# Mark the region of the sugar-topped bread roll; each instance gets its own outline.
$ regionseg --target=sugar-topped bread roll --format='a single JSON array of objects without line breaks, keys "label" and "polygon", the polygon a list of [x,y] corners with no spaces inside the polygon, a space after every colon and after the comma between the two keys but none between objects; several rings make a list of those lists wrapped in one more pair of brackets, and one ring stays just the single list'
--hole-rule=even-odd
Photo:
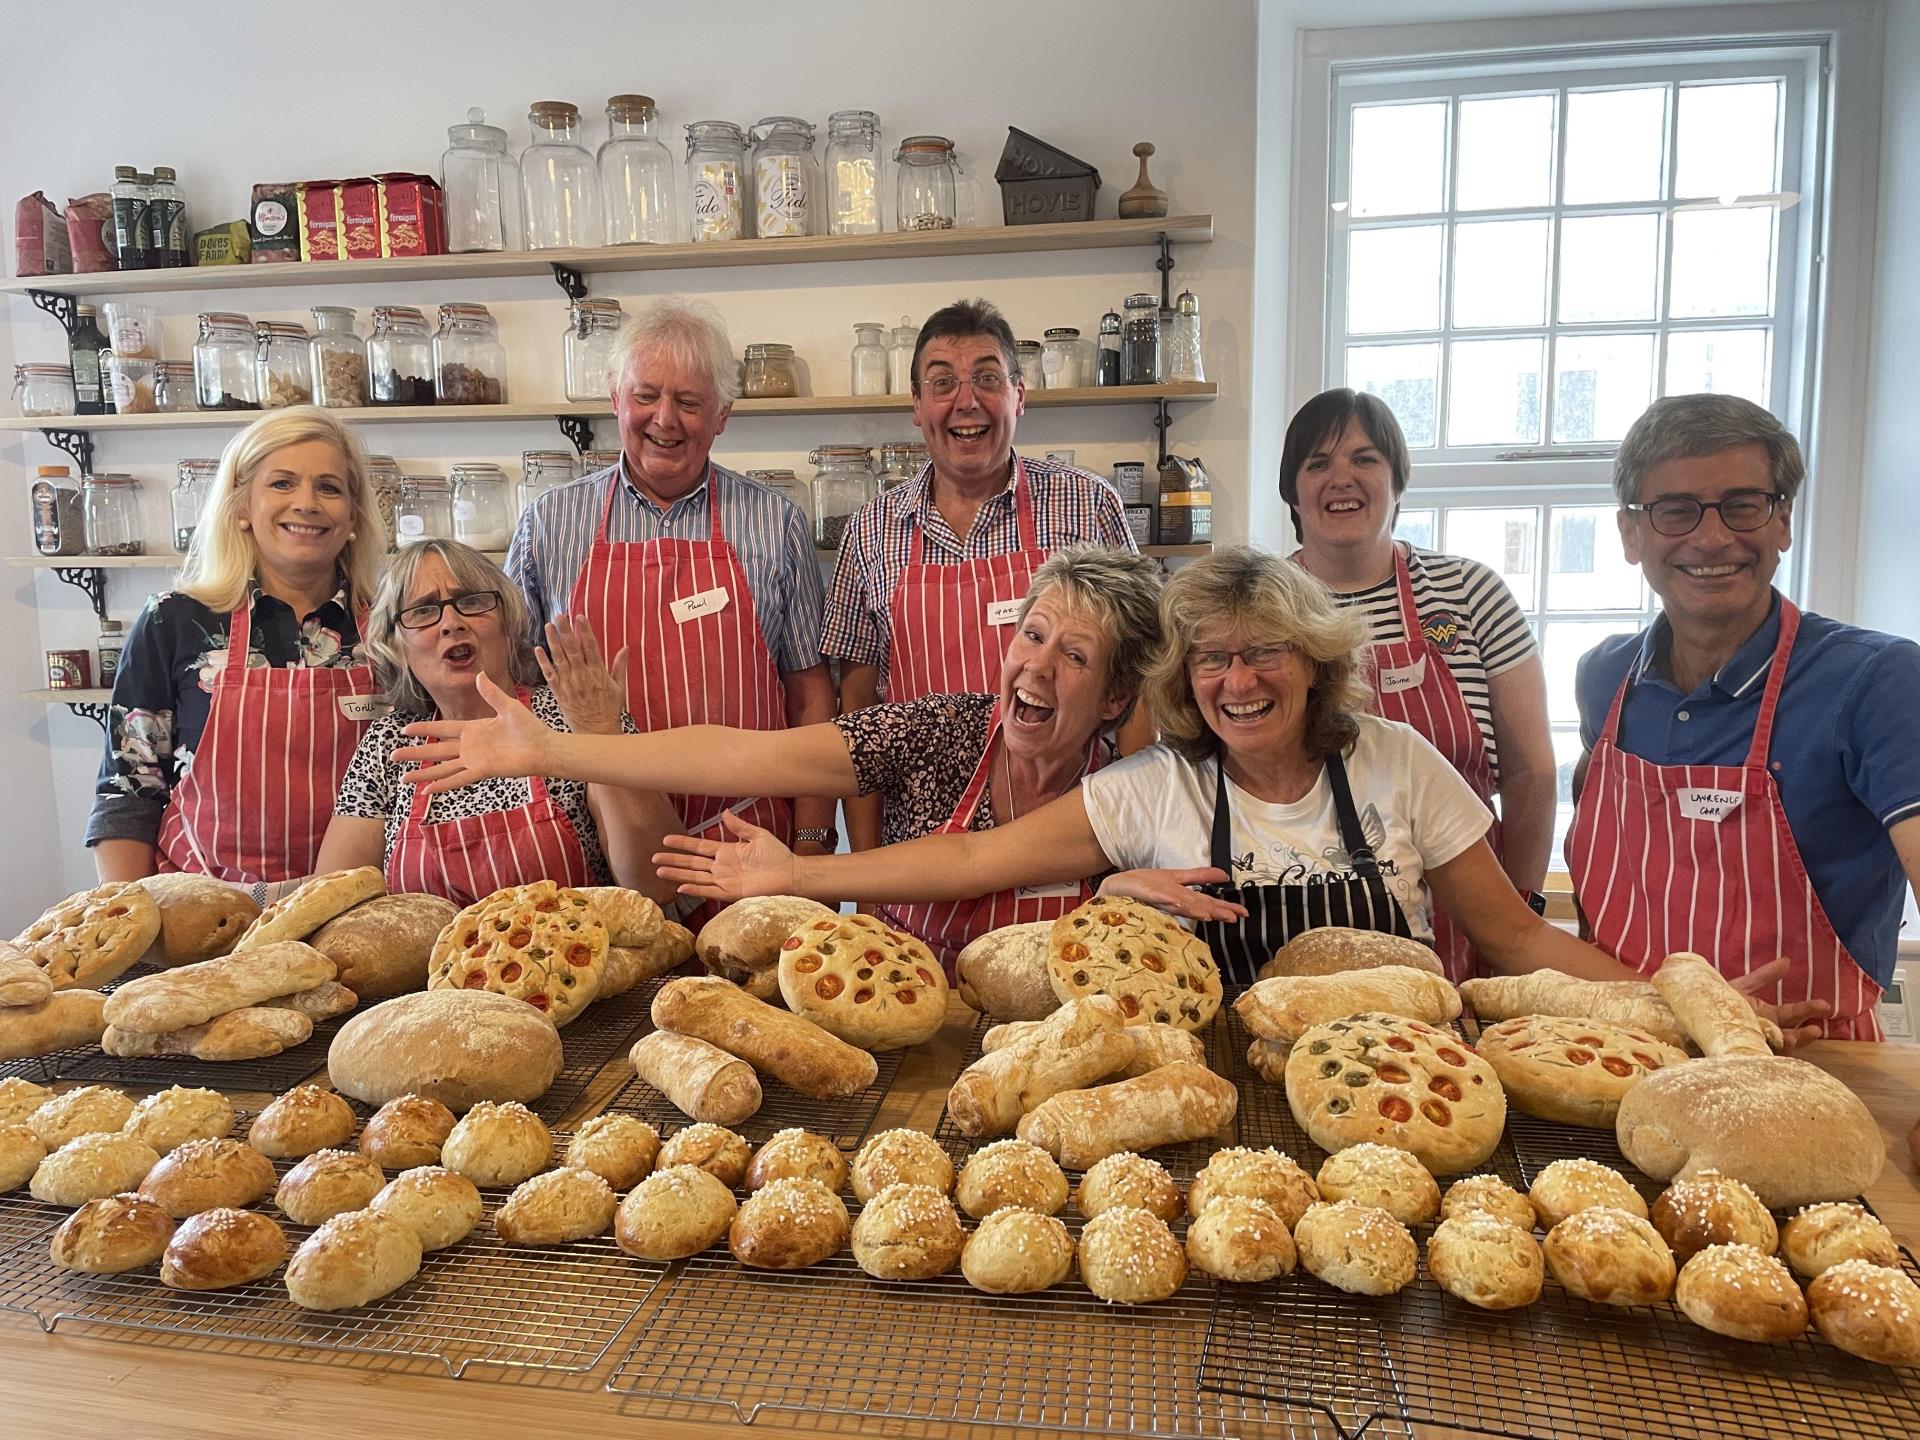
[{"label": "sugar-topped bread roll", "polygon": [[1129,1206],[1146,1210],[1169,1224],[1183,1213],[1184,1203],[1180,1190],[1162,1165],[1132,1152],[1122,1152],[1101,1160],[1085,1173],[1076,1192],[1076,1207],[1085,1218],[1092,1219],[1107,1209]]},{"label": "sugar-topped bread roll", "polygon": [[483,1187],[513,1186],[550,1166],[554,1142],[545,1124],[522,1104],[482,1102],[467,1112],[451,1131],[442,1149],[441,1163]]},{"label": "sugar-topped bread roll", "polygon": [[163,1208],[137,1194],[121,1194],[92,1200],[69,1216],[56,1230],[50,1243],[50,1260],[58,1268],[92,1274],[113,1274],[146,1267],[160,1260],[174,1232],[174,1221]]},{"label": "sugar-topped bread roll", "polygon": [[385,1169],[397,1171],[439,1164],[442,1147],[457,1121],[452,1111],[441,1102],[410,1093],[386,1102],[367,1123],[359,1139],[359,1150]]},{"label": "sugar-topped bread roll", "polygon": [[1212,1199],[1231,1194],[1261,1199],[1273,1207],[1291,1231],[1310,1206],[1322,1199],[1315,1180],[1287,1154],[1270,1147],[1258,1150],[1247,1147],[1230,1147],[1215,1151],[1204,1168],[1196,1175],[1187,1196],[1188,1214],[1197,1217]]},{"label": "sugar-topped bread roll", "polygon": [[837,1253],[848,1241],[851,1223],[843,1200],[819,1181],[803,1178],[776,1178],[748,1197],[734,1217],[728,1232],[729,1247],[737,1261],[751,1268],[783,1270],[801,1269],[817,1264]]},{"label": "sugar-topped bread roll", "polygon": [[983,1219],[1001,1208],[1016,1207],[1052,1216],[1066,1204],[1070,1187],[1059,1165],[1040,1148],[1018,1139],[999,1140],[970,1155],[956,1181],[955,1198],[961,1209],[974,1219]]},{"label": "sugar-topped bread roll", "polygon": [[1655,1201],[1648,1217],[1681,1262],[1712,1245],[1737,1244],[1757,1249],[1770,1256],[1778,1246],[1779,1233],[1775,1220],[1746,1184],[1712,1170],[1702,1170],[1685,1180],[1675,1180]]},{"label": "sugar-topped bread roll", "polygon": [[1552,1226],[1544,1245],[1546,1262],[1558,1282],[1573,1295],[1598,1303],[1624,1307],[1657,1304],[1670,1296],[1677,1274],[1672,1252],[1645,1217],[1605,1205],[1583,1209]]},{"label": "sugar-topped bread roll", "polygon": [[271,1158],[301,1158],[320,1150],[341,1146],[352,1137],[358,1121],[348,1103],[339,1095],[311,1084],[298,1086],[277,1098],[262,1110],[248,1130],[248,1142]]},{"label": "sugar-topped bread roll", "polygon": [[275,1203],[295,1224],[320,1225],[334,1216],[366,1208],[387,1182],[384,1173],[374,1161],[356,1151],[326,1149],[305,1157],[285,1175],[275,1193]]},{"label": "sugar-topped bread roll", "polygon": [[223,1289],[251,1283],[273,1273],[287,1258],[287,1239],[277,1222],[255,1211],[224,1207],[200,1213],[181,1223],[169,1241],[161,1261],[160,1278],[168,1287],[189,1290]]},{"label": "sugar-topped bread roll", "polygon": [[929,1186],[897,1183],[889,1186],[867,1202],[852,1228],[851,1241],[855,1260],[866,1273],[882,1280],[923,1280],[950,1272],[958,1262],[967,1237],[946,1194]]},{"label": "sugar-topped bread roll", "polygon": [[1588,1158],[1553,1160],[1535,1178],[1528,1192],[1542,1227],[1549,1230],[1571,1215],[1593,1207],[1611,1207],[1645,1220],[1649,1212],[1645,1201],[1620,1172]]},{"label": "sugar-topped bread roll", "polygon": [[603,1114],[586,1121],[569,1140],[562,1163],[566,1166],[587,1170],[601,1177],[616,1191],[628,1191],[654,1169],[661,1148],[659,1136],[651,1125],[630,1115]]},{"label": "sugar-topped bread roll", "polygon": [[18,1077],[0,1077],[0,1124],[23,1123],[54,1094],[50,1089]]},{"label": "sugar-topped bread roll", "polygon": [[412,1228],[425,1252],[447,1248],[470,1234],[482,1216],[483,1202],[478,1190],[469,1179],[437,1165],[410,1168],[384,1186],[369,1204],[369,1208],[398,1220]]},{"label": "sugar-topped bread roll", "polygon": [[160,1158],[151,1147],[124,1134],[85,1133],[48,1154],[35,1170],[28,1187],[33,1199],[54,1205],[77,1207],[91,1200],[136,1189]]},{"label": "sugar-topped bread roll", "polygon": [[1161,1218],[1137,1207],[1119,1206],[1102,1211],[1085,1225],[1079,1247],[1079,1266],[1082,1280],[1101,1299],[1124,1304],[1150,1304],[1170,1297],[1184,1283],[1188,1268],[1186,1251]]},{"label": "sugar-topped bread roll", "polygon": [[243,1142],[227,1138],[189,1140],[161,1158],[140,1184],[139,1194],[162,1207],[175,1221],[215,1208],[242,1208],[253,1205],[273,1191],[278,1178],[268,1157]]},{"label": "sugar-topped bread roll", "polygon": [[399,1220],[377,1211],[362,1210],[337,1215],[327,1220],[300,1245],[288,1265],[285,1284],[290,1299],[306,1310],[329,1311],[360,1308],[390,1293],[418,1274],[423,1251],[416,1231]]},{"label": "sugar-topped bread roll", "polygon": [[892,1129],[871,1137],[863,1144],[851,1165],[850,1178],[854,1196],[864,1204],[891,1185],[902,1184],[931,1187],[944,1195],[953,1190],[955,1175],[953,1164],[943,1147],[925,1132],[909,1129]]},{"label": "sugar-topped bread roll", "polygon": [[755,1152],[747,1167],[744,1184],[749,1191],[757,1191],[773,1181],[784,1178],[802,1178],[817,1181],[835,1193],[844,1187],[849,1173],[848,1162],[831,1140],[795,1127],[790,1127],[776,1133]]},{"label": "sugar-topped bread roll", "polygon": [[1064,1280],[1072,1267],[1076,1246],[1063,1223],[1054,1216],[1012,1206],[987,1214],[966,1242],[961,1257],[961,1270],[972,1287],[992,1294],[1019,1294],[1044,1290]]},{"label": "sugar-topped bread roll", "polygon": [[1794,1339],[1804,1333],[1808,1320],[1808,1306],[1788,1268],[1776,1258],[1750,1245],[1718,1243],[1703,1247],[1688,1259],[1679,1272],[1674,1295],[1677,1306],[1695,1323],[1712,1332],[1750,1342],[1773,1343]]},{"label": "sugar-topped bread roll", "polygon": [[1473,1211],[1483,1211],[1516,1226],[1524,1232],[1531,1232],[1538,1221],[1531,1201],[1493,1174],[1467,1176],[1450,1185],[1441,1199],[1440,1215],[1444,1220]]},{"label": "sugar-topped bread roll", "polygon": [[745,1139],[732,1131],[716,1124],[699,1123],[676,1132],[664,1142],[656,1162],[657,1169],[663,1170],[681,1165],[690,1165],[710,1174],[730,1191],[742,1184],[752,1152]]},{"label": "sugar-topped bread roll", "polygon": [[1418,1257],[1414,1242],[1406,1227],[1382,1209],[1349,1200],[1318,1203],[1309,1207],[1292,1233],[1302,1266],[1329,1285],[1355,1294],[1384,1295],[1396,1293],[1414,1279]]},{"label": "sugar-topped bread roll", "polygon": [[1279,1213],[1262,1199],[1230,1195],[1213,1198],[1187,1228],[1186,1253],[1193,1267],[1218,1279],[1239,1283],[1256,1283],[1291,1273],[1297,1261],[1296,1247]]},{"label": "sugar-topped bread roll", "polygon": [[1812,1320],[1823,1337],[1840,1349],[1866,1360],[1895,1367],[1920,1367],[1920,1288],[1898,1268],[1877,1266],[1863,1259],[1843,1261],[1814,1278],[1807,1291]]},{"label": "sugar-topped bread roll", "polygon": [[496,1231],[505,1243],[524,1245],[559,1245],[606,1233],[613,1221],[618,1200],[605,1178],[585,1169],[562,1168],[539,1174],[519,1184],[494,1217]]},{"label": "sugar-topped bread roll", "polygon": [[714,1175],[689,1163],[661,1167],[641,1181],[621,1202],[617,1212],[615,1238],[620,1249],[639,1258],[656,1261],[676,1260],[705,1250],[727,1233],[738,1207],[730,1188]]},{"label": "sugar-topped bread roll", "polygon": [[1544,1260],[1540,1246],[1531,1235],[1531,1220],[1526,1230],[1487,1210],[1465,1209],[1438,1224],[1427,1244],[1427,1265],[1437,1284],[1457,1298],[1482,1309],[1503,1310],[1526,1306],[1539,1298],[1544,1282]]},{"label": "sugar-topped bread roll", "polygon": [[47,1147],[30,1127],[23,1123],[0,1123],[0,1195],[26,1185],[48,1153]]},{"label": "sugar-topped bread roll", "polygon": [[227,1138],[234,1124],[234,1111],[226,1098],[213,1089],[175,1086],[149,1095],[137,1103],[122,1131],[150,1145],[163,1156],[192,1140]]},{"label": "sugar-topped bread roll", "polygon": [[91,1133],[119,1132],[133,1113],[135,1103],[123,1092],[106,1086],[90,1085],[65,1092],[48,1099],[31,1113],[27,1122],[51,1152],[80,1136]]},{"label": "sugar-topped bread roll", "polygon": [[1827,1202],[1806,1207],[1789,1220],[1781,1236],[1781,1252],[1795,1271],[1811,1280],[1844,1260],[1860,1259],[1879,1266],[1901,1267],[1901,1255],[1897,1244],[1885,1224],[1856,1202]]},{"label": "sugar-topped bread roll", "polygon": [[1437,1216],[1441,1200],[1437,1182],[1413,1154],[1367,1141],[1329,1156],[1315,1178],[1321,1196],[1328,1201],[1351,1199],[1386,1210],[1402,1223],[1410,1226],[1428,1223]]}]

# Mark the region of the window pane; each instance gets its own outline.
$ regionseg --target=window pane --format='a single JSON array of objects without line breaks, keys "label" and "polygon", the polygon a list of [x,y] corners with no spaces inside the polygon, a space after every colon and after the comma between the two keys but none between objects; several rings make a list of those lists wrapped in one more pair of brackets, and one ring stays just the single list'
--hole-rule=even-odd
[{"label": "window pane", "polygon": [[1394,540],[1405,542],[1418,548],[1431,551],[1436,545],[1438,511],[1431,509],[1414,510],[1401,509],[1393,534]]},{"label": "window pane", "polygon": [[1450,392],[1447,430],[1450,445],[1538,444],[1541,440],[1543,343],[1539,338],[1458,341],[1449,346]]},{"label": "window pane", "polygon": [[1379,396],[1394,411],[1410,448],[1433,448],[1438,442],[1437,420],[1439,385],[1440,346],[1436,343],[1348,346],[1346,353],[1346,385]]},{"label": "window pane", "polygon": [[1642,214],[1566,218],[1562,221],[1558,319],[1563,323],[1649,319],[1655,316],[1659,216]]},{"label": "window pane", "polygon": [[1453,325],[1465,328],[1539,325],[1544,322],[1548,256],[1549,220],[1531,220],[1464,223],[1456,226],[1453,283]]},{"label": "window pane", "polygon": [[1579,716],[1575,693],[1575,678],[1578,661],[1593,647],[1610,636],[1636,633],[1642,627],[1638,620],[1599,622],[1550,622],[1545,627],[1543,654],[1550,722],[1578,724]]},{"label": "window pane", "polygon": [[1578,730],[1575,726],[1566,728],[1554,727],[1551,732],[1558,782],[1554,840],[1550,858],[1550,870],[1565,870],[1564,839],[1572,817],[1572,775],[1582,752]]},{"label": "window pane", "polygon": [[1772,252],[1775,211],[1769,206],[1689,210],[1675,214],[1669,313],[1673,318],[1769,314],[1771,306]]},{"label": "window pane", "polygon": [[1559,443],[1619,440],[1652,399],[1654,335],[1561,335],[1555,349],[1555,385],[1554,440]]},{"label": "window pane", "polygon": [[1739,395],[1765,407],[1770,389],[1768,359],[1770,332],[1762,328],[1721,331],[1688,330],[1669,333],[1665,394],[1709,392]]},{"label": "window pane", "polygon": [[1488,565],[1506,581],[1523,609],[1535,609],[1535,576],[1539,512],[1533,507],[1496,508],[1448,507],[1445,516],[1445,552],[1468,557]]},{"label": "window pane", "polygon": [[1551,204],[1555,99],[1553,95],[1526,96],[1462,100],[1459,113],[1458,166],[1455,208],[1463,210],[1519,208]]},{"label": "window pane", "polygon": [[1347,328],[1353,334],[1439,329],[1442,227],[1435,225],[1351,230],[1349,237]]},{"label": "window pane", "polygon": [[1753,83],[1688,85],[1680,87],[1675,199],[1749,195],[1775,192],[1777,140],[1780,88],[1776,80]]},{"label": "window pane", "polygon": [[1362,106],[1353,109],[1349,191],[1350,213],[1355,217],[1437,212],[1443,208],[1446,140],[1447,102]]},{"label": "window pane", "polygon": [[1644,602],[1640,569],[1627,560],[1621,545],[1614,506],[1556,506],[1551,511],[1546,603],[1548,611],[1640,610]]},{"label": "window pane", "polygon": [[1564,203],[1574,205],[1654,200],[1661,197],[1664,167],[1667,92],[1665,86],[1625,90],[1573,92],[1568,95]]}]

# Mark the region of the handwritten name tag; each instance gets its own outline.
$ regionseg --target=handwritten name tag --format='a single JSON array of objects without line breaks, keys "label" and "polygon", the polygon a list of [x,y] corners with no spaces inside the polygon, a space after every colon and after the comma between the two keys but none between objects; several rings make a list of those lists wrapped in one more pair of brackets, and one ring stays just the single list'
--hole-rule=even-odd
[{"label": "handwritten name tag", "polygon": [[730,592],[724,587],[719,587],[680,599],[671,604],[670,612],[676,623],[684,624],[699,617],[716,613],[726,608],[730,602]]},{"label": "handwritten name tag", "polygon": [[1383,668],[1377,673],[1381,694],[1392,694],[1414,689],[1423,684],[1426,671],[1426,657],[1422,656],[1412,666]]},{"label": "handwritten name tag", "polygon": [[338,706],[341,714],[348,719],[359,722],[370,721],[391,713],[394,707],[379,696],[363,694],[352,694],[339,697]]},{"label": "handwritten name tag", "polygon": [[987,625],[996,627],[1012,624],[1017,621],[1023,601],[1019,599],[988,602],[985,612]]},{"label": "handwritten name tag", "polygon": [[1020,887],[1015,891],[1018,899],[1078,898],[1082,889],[1078,882],[1067,882],[1054,884]]},{"label": "handwritten name tag", "polygon": [[1740,807],[1745,798],[1742,791],[1692,787],[1677,791],[1678,802],[1684,816],[1691,821],[1717,823]]}]

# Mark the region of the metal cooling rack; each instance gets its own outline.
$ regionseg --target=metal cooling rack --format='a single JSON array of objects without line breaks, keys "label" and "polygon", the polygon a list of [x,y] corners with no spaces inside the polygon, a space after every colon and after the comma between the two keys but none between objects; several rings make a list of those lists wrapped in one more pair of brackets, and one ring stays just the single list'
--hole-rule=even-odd
[{"label": "metal cooling rack", "polygon": [[[72,1068],[84,1061],[101,1059],[104,1055],[96,1043],[61,1049],[44,1055],[0,1062],[0,1077],[13,1076],[44,1084],[72,1076],[77,1072]],[[142,962],[136,965],[112,981],[96,987],[103,993],[110,993],[125,981],[160,972],[160,967]]]},{"label": "metal cooling rack", "polygon": [[562,1117],[576,1104],[594,1078],[613,1058],[624,1055],[643,1027],[650,1028],[649,1014],[652,1000],[666,976],[644,982],[621,995],[596,1003],[561,1031],[563,1066],[550,1088],[528,1107],[550,1124]]}]

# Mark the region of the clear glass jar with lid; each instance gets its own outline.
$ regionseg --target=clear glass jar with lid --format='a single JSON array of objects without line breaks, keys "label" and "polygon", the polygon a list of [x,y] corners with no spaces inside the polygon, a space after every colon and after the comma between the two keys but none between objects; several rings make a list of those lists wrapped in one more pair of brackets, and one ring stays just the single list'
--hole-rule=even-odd
[{"label": "clear glass jar with lid", "polygon": [[408,306],[377,306],[373,312],[373,332],[367,343],[370,400],[373,405],[413,406],[435,404],[436,396],[433,336],[420,309]]},{"label": "clear glass jar with lid", "polygon": [[523,476],[517,487],[516,499],[519,511],[523,512],[541,495],[554,488],[578,478],[573,453],[563,450],[535,450],[522,453]]},{"label": "clear glass jar with lid", "polygon": [[1097,387],[1117,386],[1122,383],[1122,321],[1118,312],[1108,311],[1103,314],[1099,323],[1097,347],[1094,361],[1093,384]]},{"label": "clear glass jar with lid", "polygon": [[1167,380],[1177,382],[1203,382],[1205,378],[1199,305],[1197,297],[1190,290],[1181,292],[1176,303],[1173,321],[1165,340]]},{"label": "clear glass jar with lid", "polygon": [[61,417],[75,415],[77,402],[72,369],[68,366],[49,364],[25,364],[17,368],[16,390],[21,413],[25,417]]},{"label": "clear glass jar with lid", "polygon": [[198,404],[201,410],[241,410],[258,408],[260,391],[256,367],[257,340],[252,320],[238,312],[208,312],[198,316],[199,334],[192,351]]},{"label": "clear glass jar with lid", "polygon": [[451,510],[454,539],[484,552],[497,554],[506,551],[512,535],[512,511],[506,475],[500,466],[489,463],[463,463],[453,467],[451,473]]},{"label": "clear glass jar with lid", "polygon": [[521,181],[519,167],[508,148],[507,131],[486,123],[484,109],[469,108],[465,124],[448,127],[449,148],[443,153],[444,199],[449,253],[478,253],[520,250],[524,243],[521,220]]},{"label": "clear glass jar with lid", "polygon": [[532,140],[520,158],[528,249],[599,246],[604,237],[598,170],[593,156],[580,143],[580,116],[577,107],[566,101],[535,101],[528,114]]},{"label": "clear glass jar with lid", "polygon": [[739,126],[727,121],[706,121],[687,124],[686,176],[689,194],[690,237],[693,242],[730,241],[747,237],[747,209],[746,136]]},{"label": "clear glass jar with lid", "polygon": [[207,499],[211,494],[218,468],[218,460],[195,458],[181,460],[177,467],[177,477],[169,498],[173,550],[184,555],[189,548]]},{"label": "clear glass jar with lid", "polygon": [[825,203],[828,233],[835,235],[865,235],[881,233],[885,226],[881,203],[881,161],[884,153],[879,120],[874,112],[863,110],[833,111],[828,120],[828,141],[825,152]]},{"label": "clear glass jar with lid", "polygon": [[909,316],[903,315],[900,324],[889,331],[888,362],[889,392],[898,395],[909,395],[912,390],[912,361],[918,337],[918,328],[913,325]]},{"label": "clear glass jar with lid", "polygon": [[1164,374],[1163,335],[1158,297],[1147,293],[1138,293],[1126,297],[1122,329],[1122,384],[1161,384]]},{"label": "clear glass jar with lid", "polygon": [[565,393],[568,400],[579,401],[611,398],[610,369],[618,331],[627,318],[617,299],[590,296],[572,302],[569,312],[569,323],[563,340]]},{"label": "clear glass jar with lid", "polygon": [[1030,389],[1043,388],[1043,348],[1040,342],[1032,340],[1017,340],[1015,346],[1019,379]]},{"label": "clear glass jar with lid", "polygon": [[486,305],[450,302],[439,307],[439,327],[432,340],[435,394],[437,404],[479,405],[507,402],[506,356],[497,325]]},{"label": "clear glass jar with lid", "polygon": [[198,410],[195,372],[191,362],[173,362],[161,361],[155,365],[155,410],[160,413],[190,413]]},{"label": "clear glass jar with lid", "polygon": [[881,322],[862,322],[854,325],[856,342],[851,352],[851,394],[855,396],[888,394],[888,369],[887,348],[882,338],[886,327]]},{"label": "clear glass jar with lid", "polygon": [[820,190],[819,165],[814,153],[816,128],[797,116],[764,117],[750,130],[756,233],[760,238],[785,238],[818,233],[813,217]]},{"label": "clear glass jar with lid", "polygon": [[146,553],[140,522],[139,482],[133,475],[102,472],[86,476],[83,482],[84,527],[88,554],[99,556],[137,556]]},{"label": "clear glass jar with lid", "polygon": [[605,217],[606,244],[672,243],[679,237],[674,225],[673,200],[675,177],[672,155],[656,135],[657,114],[652,97],[625,93],[608,99],[606,111],[610,135],[596,155]]},{"label": "clear glass jar with lid", "polygon": [[946,230],[954,228],[958,222],[958,182],[961,171],[950,138],[926,135],[905,138],[896,153],[898,228],[902,231]]},{"label": "clear glass jar with lid", "polygon": [[582,478],[602,472],[620,463],[622,458],[622,453],[619,449],[607,450],[592,449],[580,452],[574,462],[574,473],[577,478]]},{"label": "clear glass jar with lid", "polygon": [[263,409],[312,404],[313,392],[309,336],[303,326],[284,322],[257,322],[256,327],[256,376]]},{"label": "clear glass jar with lid", "polygon": [[818,548],[837,550],[848,522],[876,495],[870,447],[858,445],[827,445],[812,451],[808,461],[817,468],[812,483],[815,538]]},{"label": "clear glass jar with lid", "polygon": [[352,408],[368,404],[368,369],[366,345],[356,333],[357,314],[352,308],[339,306],[316,306],[311,310],[315,328],[310,343],[310,360],[314,382],[314,404],[331,408]]},{"label": "clear glass jar with lid", "polygon": [[1051,327],[1044,332],[1041,362],[1041,376],[1045,389],[1083,388],[1089,384],[1086,348],[1077,327]]},{"label": "clear glass jar with lid", "polygon": [[425,539],[454,539],[450,488],[445,477],[422,475],[402,475],[394,504],[394,524],[396,544],[401,547]]},{"label": "clear glass jar with lid", "polygon": [[392,552],[396,547],[396,533],[395,508],[404,477],[393,457],[384,455],[369,455],[368,460],[369,475],[385,537],[387,551]]},{"label": "clear glass jar with lid", "polygon": [[916,478],[926,458],[925,447],[911,442],[894,442],[881,446],[881,463],[877,478],[878,490],[883,493]]},{"label": "clear glass jar with lid", "polygon": [[792,501],[806,518],[810,530],[813,524],[813,508],[811,487],[799,480],[793,470],[780,468],[750,470],[745,472],[747,478],[760,482]]},{"label": "clear glass jar with lid", "polygon": [[793,346],[777,343],[759,343],[746,346],[742,394],[746,398],[791,398],[799,395],[799,380]]}]

